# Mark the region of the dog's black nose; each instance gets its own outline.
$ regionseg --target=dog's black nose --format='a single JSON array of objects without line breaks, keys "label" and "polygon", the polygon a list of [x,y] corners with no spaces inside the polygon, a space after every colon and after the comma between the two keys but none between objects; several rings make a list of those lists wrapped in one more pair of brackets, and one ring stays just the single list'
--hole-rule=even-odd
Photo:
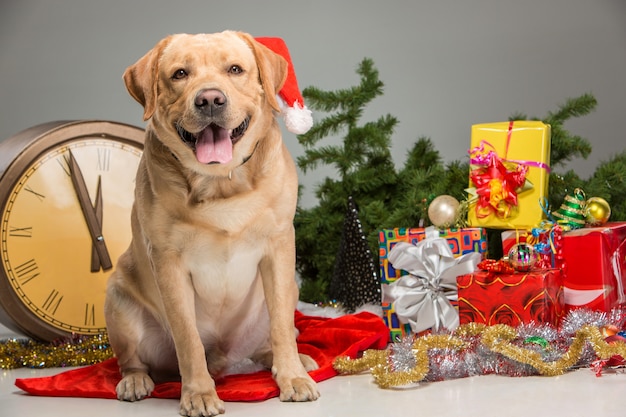
[{"label": "dog's black nose", "polygon": [[219,90],[215,89],[203,89],[196,94],[195,101],[195,106],[205,114],[209,116],[214,116],[220,113],[223,109],[227,103],[227,99],[223,92]]}]

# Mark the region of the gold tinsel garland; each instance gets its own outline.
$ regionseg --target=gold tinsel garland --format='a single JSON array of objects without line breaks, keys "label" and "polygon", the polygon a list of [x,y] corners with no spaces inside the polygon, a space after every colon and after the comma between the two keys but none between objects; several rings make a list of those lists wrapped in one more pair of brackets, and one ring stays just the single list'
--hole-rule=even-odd
[{"label": "gold tinsel garland", "polygon": [[[620,341],[606,342],[600,328],[589,325],[583,326],[577,330],[567,351],[558,360],[551,362],[544,362],[538,352],[511,344],[518,332],[512,327],[500,324],[488,327],[483,324],[471,323],[460,326],[453,334],[428,335],[416,338],[411,345],[416,364],[409,370],[392,370],[389,350],[368,350],[358,359],[340,357],[335,360],[334,366],[337,371],[343,373],[357,373],[370,370],[378,386],[385,388],[407,385],[422,381],[430,370],[428,352],[432,349],[462,350],[468,346],[464,338],[479,336],[482,344],[492,351],[521,363],[529,365],[536,369],[539,374],[549,376],[562,375],[580,360],[587,341],[600,359],[607,360],[616,355],[626,358],[626,343]],[[26,339],[10,339],[0,342],[0,369],[12,369],[21,367],[36,368],[83,366],[98,363],[114,356],[106,334],[91,336],[80,336],[51,343],[44,343]]]},{"label": "gold tinsel garland", "polygon": [[0,369],[13,369],[22,367],[33,368],[68,367],[89,365],[101,362],[112,357],[113,353],[106,334],[90,336],[78,336],[49,343],[38,342],[33,340],[12,338],[0,342]]},{"label": "gold tinsel garland", "polygon": [[540,375],[554,376],[563,374],[578,362],[582,355],[587,341],[591,345],[598,358],[607,360],[618,355],[626,359],[626,343],[619,341],[607,343],[598,327],[587,325],[577,330],[567,351],[557,361],[545,362],[537,352],[511,343],[517,336],[516,328],[501,324],[487,327],[483,324],[471,323],[460,326],[452,335],[428,335],[416,338],[411,346],[416,363],[411,370],[394,370],[391,365],[390,350],[366,350],[361,358],[353,359],[341,356],[335,360],[334,367],[338,372],[347,374],[371,371],[375,382],[382,388],[398,387],[417,383],[423,380],[430,371],[428,351],[434,349],[462,350],[468,346],[463,337],[480,336],[481,343],[492,351],[518,362],[532,366]]}]

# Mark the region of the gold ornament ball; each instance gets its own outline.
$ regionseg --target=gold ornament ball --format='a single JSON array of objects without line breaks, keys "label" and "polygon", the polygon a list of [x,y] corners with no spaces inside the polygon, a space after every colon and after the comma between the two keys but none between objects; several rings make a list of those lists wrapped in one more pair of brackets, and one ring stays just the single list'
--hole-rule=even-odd
[{"label": "gold ornament ball", "polygon": [[454,197],[447,195],[442,195],[433,199],[428,208],[428,217],[433,225],[440,228],[447,228],[453,226],[456,222],[459,205],[459,201]]},{"label": "gold ornament ball", "polygon": [[586,219],[587,223],[593,226],[600,226],[604,224],[609,220],[611,213],[611,209],[609,203],[604,199],[600,197],[592,197],[587,200],[586,205]]}]

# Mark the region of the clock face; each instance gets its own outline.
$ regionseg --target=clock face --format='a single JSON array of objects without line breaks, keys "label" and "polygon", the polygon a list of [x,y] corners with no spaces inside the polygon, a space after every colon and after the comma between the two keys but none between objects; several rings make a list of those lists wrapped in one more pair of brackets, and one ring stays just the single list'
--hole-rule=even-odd
[{"label": "clock face", "polygon": [[[141,155],[141,144],[95,136],[76,139],[53,146],[24,167],[5,200],[2,210],[1,262],[6,278],[0,291],[9,291],[13,302],[24,306],[20,320],[30,321],[67,333],[94,334],[106,332],[103,311],[106,282],[118,257],[125,251],[131,240],[130,214],[134,197],[135,176]],[[7,304],[5,293],[3,304]]]}]

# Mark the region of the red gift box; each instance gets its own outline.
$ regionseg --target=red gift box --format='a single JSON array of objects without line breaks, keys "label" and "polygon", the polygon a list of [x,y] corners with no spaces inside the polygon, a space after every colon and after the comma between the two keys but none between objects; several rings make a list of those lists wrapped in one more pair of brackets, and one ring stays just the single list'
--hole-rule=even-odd
[{"label": "red gift box", "polygon": [[610,312],[613,308],[626,304],[626,223],[608,223],[602,227],[586,228],[570,231],[563,234],[562,247],[563,258],[565,302],[566,310],[574,309],[583,307],[599,311]]},{"label": "red gift box", "polygon": [[523,323],[546,323],[557,326],[564,313],[563,281],[560,269],[548,269],[544,270],[535,270],[525,273],[500,274],[486,271],[479,271],[457,277],[458,295],[458,304],[460,319],[460,324],[475,322],[489,325],[498,324],[505,324],[515,327]]}]

